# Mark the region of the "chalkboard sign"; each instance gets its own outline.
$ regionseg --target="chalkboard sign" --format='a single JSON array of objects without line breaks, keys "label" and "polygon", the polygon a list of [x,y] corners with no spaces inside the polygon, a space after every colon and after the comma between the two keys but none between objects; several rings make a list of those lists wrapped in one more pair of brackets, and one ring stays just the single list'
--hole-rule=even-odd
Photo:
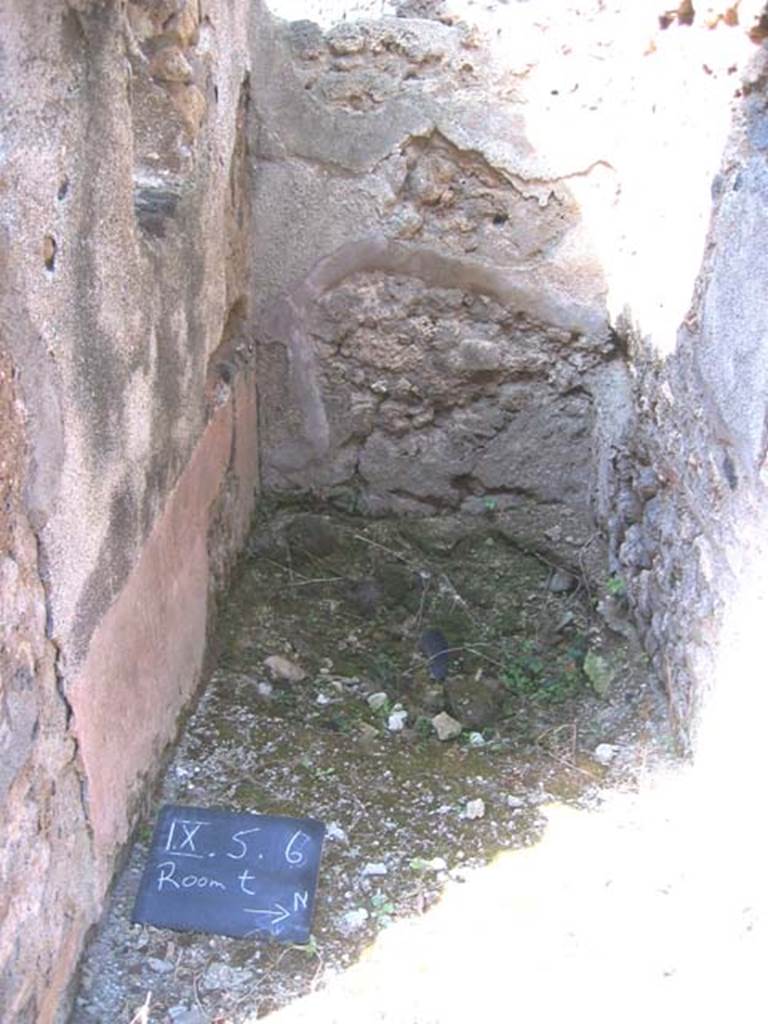
[{"label": "chalkboard sign", "polygon": [[184,931],[199,931],[243,938],[263,933],[285,942],[302,943],[309,941],[320,858],[325,826],[317,820],[230,812],[226,810],[167,805],[161,809],[133,911],[133,921]]}]

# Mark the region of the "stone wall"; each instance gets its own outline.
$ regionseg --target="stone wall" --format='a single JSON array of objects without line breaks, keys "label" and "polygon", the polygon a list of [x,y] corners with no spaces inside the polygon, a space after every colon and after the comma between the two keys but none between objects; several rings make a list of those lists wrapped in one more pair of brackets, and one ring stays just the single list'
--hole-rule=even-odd
[{"label": "stone wall", "polygon": [[[749,748],[747,723],[758,704],[758,693],[749,693],[749,680],[762,689],[762,681],[752,676],[762,657],[762,644],[755,621],[765,594],[765,581],[754,583],[764,554],[763,535],[768,514],[766,460],[768,449],[768,356],[765,331],[766,305],[762,287],[768,268],[764,238],[768,223],[768,179],[764,153],[768,140],[768,59],[764,48],[756,52],[735,98],[734,125],[720,168],[712,181],[713,214],[701,270],[673,351],[662,360],[638,325],[626,324],[635,346],[637,421],[631,442],[618,462],[616,513],[610,522],[614,567],[627,580],[641,635],[664,684],[683,738],[693,744],[713,687],[724,691],[716,697],[717,715],[739,721],[740,738],[730,737],[729,760],[735,747]],[[726,672],[728,636],[736,615],[743,619],[738,627],[741,668]],[[730,702],[740,704],[741,709],[725,710]]]},{"label": "stone wall", "polygon": [[249,98],[248,5],[225,2],[60,0],[40,5],[11,0],[0,11],[0,56],[3,92],[0,159],[0,421],[2,428],[0,731],[0,1001],[4,1021],[61,1020],[70,983],[87,931],[99,914],[117,860],[183,710],[201,677],[212,591],[222,581],[248,526],[257,479],[257,423],[245,243],[249,230],[246,121]]},{"label": "stone wall", "polygon": [[490,4],[461,17],[440,0],[400,3],[397,17],[319,26],[273,21],[247,0],[9,0],[0,11],[0,430],[0,820],[0,1004],[8,1021],[61,1021],[73,970],[143,800],[200,678],[212,601],[246,532],[259,475],[269,489],[313,492],[373,512],[493,511],[506,531],[579,569],[596,573],[604,562],[621,580],[686,742],[702,694],[716,677],[725,612],[764,522],[765,374],[763,298],[766,116],[764,65],[741,74],[766,35],[764,5],[745,1],[691,19],[630,2]]},{"label": "stone wall", "polygon": [[467,24],[405,18],[339,24],[324,34],[307,21],[280,25],[258,43],[280,71],[254,89],[254,216],[269,238],[282,226],[281,250],[265,249],[257,236],[252,257],[262,288],[259,361],[264,482],[269,488],[314,491],[368,512],[499,511],[555,505],[570,519],[575,512],[587,537],[607,494],[604,485],[610,450],[622,437],[631,400],[628,370],[609,323],[604,278],[582,210],[569,184],[576,175],[602,182],[603,166],[587,154],[538,151],[530,138],[522,88],[512,86],[517,68]]},{"label": "stone wall", "polygon": [[[631,3],[485,5],[481,12],[439,1],[399,6],[405,17],[337,24],[324,32],[307,21],[279,26],[260,39],[281,71],[260,85],[254,108],[254,209],[269,238],[283,224],[282,250],[253,250],[262,284],[260,368],[264,479],[272,489],[305,489],[375,513],[493,510],[516,514],[512,532],[575,567],[573,550],[529,529],[542,507],[562,517],[566,534],[607,539],[607,565],[627,597],[601,603],[609,615],[628,602],[669,699],[683,747],[689,747],[718,656],[722,615],[743,562],[743,540],[761,520],[765,408],[760,280],[764,129],[764,73],[747,67],[765,38],[765,4],[688,5],[662,12]],[[580,567],[600,573],[599,551]]]}]

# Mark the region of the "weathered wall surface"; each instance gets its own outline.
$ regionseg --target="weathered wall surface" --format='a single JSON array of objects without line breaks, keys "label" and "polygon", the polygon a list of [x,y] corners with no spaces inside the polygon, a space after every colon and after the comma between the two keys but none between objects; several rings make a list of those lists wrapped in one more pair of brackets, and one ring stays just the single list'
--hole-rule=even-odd
[{"label": "weathered wall surface", "polygon": [[[762,514],[760,467],[765,456],[765,363],[760,279],[765,259],[760,244],[764,203],[765,83],[760,69],[741,75],[765,36],[765,4],[745,1],[735,5],[685,5],[665,13],[630,3],[489,5],[478,11],[445,2],[399,5],[431,20],[399,18],[339,24],[324,33],[306,21],[278,27],[259,42],[281,70],[260,88],[254,111],[254,207],[269,236],[284,224],[282,251],[255,249],[253,258],[265,287],[260,358],[265,479],[271,488],[310,488],[372,511],[479,510],[488,503],[523,522],[545,507],[577,516],[580,543],[597,524],[610,542],[610,569],[623,580],[649,654],[665,686],[685,744],[715,669],[723,610],[743,560],[738,547]],[[572,562],[575,551],[554,545],[555,553]]]},{"label": "weathered wall surface", "polygon": [[[768,180],[764,153],[768,140],[768,62],[764,48],[757,53],[736,98],[734,129],[712,187],[714,209],[705,257],[687,315],[668,358],[659,358],[648,339],[637,340],[637,426],[625,458],[619,461],[617,516],[611,521],[615,564],[628,581],[646,646],[667,687],[682,732],[695,735],[701,711],[713,686],[725,692],[716,696],[719,716],[738,721],[739,738],[729,737],[728,757],[750,747],[748,722],[757,706],[758,693],[749,691],[749,681],[762,688],[752,674],[761,657],[761,640],[754,632],[764,595],[748,581],[764,556],[762,537],[768,512],[765,475],[768,444],[768,350],[766,346],[766,304],[762,286],[768,267],[764,238],[768,223]],[[733,617],[740,617],[741,665],[724,671],[732,653],[726,650]],[[727,711],[729,691],[742,709]]]},{"label": "weathered wall surface", "polygon": [[117,855],[201,672],[212,587],[222,580],[248,525],[258,468],[254,373],[249,348],[245,241],[249,228],[245,126],[249,93],[248,4],[77,0],[37,4],[9,0],[0,11],[2,90],[0,167],[2,498],[2,640],[0,696],[0,1001],[4,1021],[58,1020],[85,935],[98,914]]},{"label": "weathered wall surface", "polygon": [[[429,0],[399,6],[409,17],[341,24],[325,34],[309,22],[273,23],[246,0],[53,0],[45,5],[9,0],[0,9],[0,430],[0,815],[0,1004],[8,1021],[55,1021],[66,1009],[66,988],[141,800],[200,676],[211,599],[246,531],[261,457],[268,488],[313,490],[375,512],[481,511],[490,502],[511,528],[577,566],[597,523],[608,536],[612,569],[625,580],[640,630],[685,734],[703,688],[714,677],[724,609],[745,563],[744,543],[762,524],[766,434],[763,278],[767,75],[759,63],[733,102],[747,50],[765,36],[763,4],[743,2],[689,26],[630,3],[484,5],[480,32]],[[738,124],[721,162],[734,108]]]},{"label": "weathered wall surface", "polygon": [[396,18],[340,24],[324,35],[307,21],[278,26],[255,42],[276,73],[255,90],[253,126],[254,214],[268,237],[283,228],[280,251],[254,246],[253,263],[263,287],[260,360],[265,485],[280,489],[314,489],[373,512],[481,511],[487,502],[500,511],[555,504],[580,519],[586,537],[600,500],[607,454],[624,429],[630,393],[628,374],[608,324],[605,281],[569,181],[578,176],[602,181],[601,160],[584,152],[559,154],[537,151],[529,137],[524,99],[513,79],[521,70],[493,52],[466,25]]}]

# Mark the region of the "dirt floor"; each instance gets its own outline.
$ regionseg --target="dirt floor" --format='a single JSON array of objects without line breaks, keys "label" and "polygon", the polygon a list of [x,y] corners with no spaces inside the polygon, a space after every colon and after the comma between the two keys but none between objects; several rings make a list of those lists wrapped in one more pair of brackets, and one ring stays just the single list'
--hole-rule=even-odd
[{"label": "dirt floor", "polygon": [[[463,884],[501,852],[539,843],[553,803],[588,809],[600,806],[609,790],[631,791],[638,779],[673,752],[660,699],[630,629],[620,622],[610,629],[596,607],[622,606],[621,580],[604,578],[601,594],[583,574],[509,542],[491,505],[483,518],[373,520],[287,508],[265,512],[219,616],[216,667],[171,760],[159,793],[116,886],[109,911],[87,955],[73,1024],[148,1022],[240,1024],[258,1018],[326,985],[354,965],[380,932],[423,917],[448,889]],[[318,819],[327,826],[311,941],[303,946],[282,945],[267,938],[235,939],[131,924],[131,911],[158,807],[167,802]]]}]

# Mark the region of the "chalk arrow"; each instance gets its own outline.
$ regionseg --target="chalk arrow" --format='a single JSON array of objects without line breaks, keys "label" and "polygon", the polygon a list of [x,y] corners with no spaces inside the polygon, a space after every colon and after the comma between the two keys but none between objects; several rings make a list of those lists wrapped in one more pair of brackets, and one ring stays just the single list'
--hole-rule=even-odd
[{"label": "chalk arrow", "polygon": [[281,922],[290,916],[290,912],[281,905],[277,903],[275,904],[276,910],[255,909],[243,908],[244,912],[254,914],[262,914],[273,918],[272,923],[273,926]]}]

